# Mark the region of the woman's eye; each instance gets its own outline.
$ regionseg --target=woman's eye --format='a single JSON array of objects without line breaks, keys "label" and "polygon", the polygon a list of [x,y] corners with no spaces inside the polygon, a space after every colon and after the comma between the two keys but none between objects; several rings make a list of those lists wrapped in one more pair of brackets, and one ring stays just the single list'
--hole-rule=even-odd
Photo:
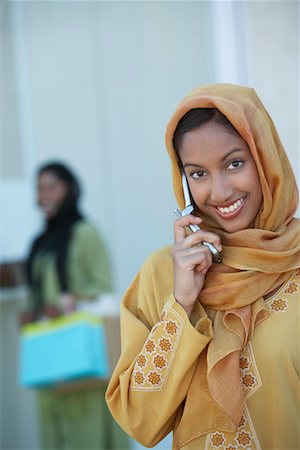
[{"label": "woman's eye", "polygon": [[228,164],[227,168],[230,169],[234,169],[242,167],[244,165],[244,161],[240,160],[236,160],[234,161],[233,161],[229,164]]},{"label": "woman's eye", "polygon": [[193,172],[191,175],[191,176],[193,179],[197,179],[202,178],[205,174],[205,172],[203,171],[196,171],[198,172]]}]

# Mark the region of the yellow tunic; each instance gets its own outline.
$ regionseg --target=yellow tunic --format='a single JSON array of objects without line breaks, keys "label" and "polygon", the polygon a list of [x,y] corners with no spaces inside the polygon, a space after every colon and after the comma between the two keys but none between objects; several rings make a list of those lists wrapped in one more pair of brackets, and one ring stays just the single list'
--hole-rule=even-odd
[{"label": "yellow tunic", "polygon": [[[171,431],[176,435],[176,430],[181,418],[185,400],[198,358],[205,357],[205,349],[213,334],[212,323],[203,307],[197,303],[190,319],[173,297],[173,272],[170,251],[169,246],[150,256],[124,296],[121,307],[122,353],[107,390],[106,399],[112,414],[127,433],[147,447],[152,447]],[[293,450],[300,448],[300,329],[299,325],[300,313],[300,272],[298,269],[277,293],[266,301],[271,313],[270,317],[258,325],[250,342],[244,349],[240,359],[241,381],[245,394],[245,405],[243,417],[236,433],[225,433],[218,430],[189,442],[182,450],[236,449]],[[205,409],[202,414],[210,414]]]}]

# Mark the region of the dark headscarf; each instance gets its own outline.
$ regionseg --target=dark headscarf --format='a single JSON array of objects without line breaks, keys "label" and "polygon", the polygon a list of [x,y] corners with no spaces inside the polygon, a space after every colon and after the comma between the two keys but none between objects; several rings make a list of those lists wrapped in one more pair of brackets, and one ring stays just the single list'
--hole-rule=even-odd
[{"label": "dark headscarf", "polygon": [[56,261],[56,267],[61,290],[63,292],[69,291],[69,283],[67,271],[67,265],[68,247],[72,232],[72,228],[76,222],[83,219],[83,217],[78,210],[77,204],[80,194],[80,187],[78,182],[70,170],[65,166],[59,163],[52,163],[42,166],[38,171],[38,177],[47,172],[52,173],[66,184],[68,188],[66,197],[55,216],[47,219],[46,224],[45,231],[39,236],[33,242],[27,263],[27,274],[28,282],[32,290],[34,303],[34,312],[37,316],[43,309],[45,300],[42,295],[41,284],[41,273],[37,276],[33,276],[33,265],[35,257],[39,254],[50,254],[54,256]]}]

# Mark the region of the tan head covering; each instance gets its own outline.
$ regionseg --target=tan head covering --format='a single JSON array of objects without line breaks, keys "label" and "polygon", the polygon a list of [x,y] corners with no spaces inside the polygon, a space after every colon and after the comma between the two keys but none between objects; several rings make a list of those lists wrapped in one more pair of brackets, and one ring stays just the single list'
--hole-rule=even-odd
[{"label": "tan head covering", "polygon": [[[300,243],[299,220],[293,218],[298,204],[298,193],[292,169],[273,123],[270,117],[253,89],[229,84],[219,84],[199,88],[193,91],[180,104],[169,122],[166,133],[166,144],[172,163],[173,181],[176,198],[180,207],[185,208],[181,182],[181,177],[173,144],[173,136],[179,120],[191,109],[200,108],[216,108],[225,115],[248,145],[256,164],[263,192],[263,202],[256,219],[254,228],[231,233],[219,229],[217,224],[208,220],[203,226],[221,235],[223,263],[221,269],[214,264],[206,277],[205,285],[199,299],[213,319],[214,335],[207,349],[206,355],[201,357],[191,386],[186,401],[184,412],[176,433],[175,444],[178,448],[187,442],[202,434],[216,430],[233,431],[240,421],[244,402],[239,373],[239,354],[251,337],[255,326],[269,315],[264,304],[263,296],[282,284],[300,264]],[[204,404],[208,414],[202,414]]]}]

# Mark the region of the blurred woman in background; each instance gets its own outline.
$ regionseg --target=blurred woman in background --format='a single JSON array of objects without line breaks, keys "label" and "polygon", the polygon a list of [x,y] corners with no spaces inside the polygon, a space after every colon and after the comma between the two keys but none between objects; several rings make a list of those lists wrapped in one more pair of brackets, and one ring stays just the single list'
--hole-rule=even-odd
[{"label": "blurred woman in background", "polygon": [[75,308],[76,299],[94,298],[102,292],[110,292],[112,286],[107,255],[99,234],[95,228],[87,222],[78,209],[78,202],[80,194],[79,183],[69,169],[61,164],[53,163],[41,167],[38,173],[38,204],[46,217],[46,230],[33,242],[28,261],[27,270],[29,283],[32,289],[31,310],[34,319],[44,315],[53,317],[59,315],[62,311],[68,312]]},{"label": "blurred woman in background", "polygon": [[[45,318],[52,318],[76,310],[76,300],[94,299],[102,293],[112,291],[112,282],[107,253],[97,230],[83,217],[78,208],[78,202],[80,195],[80,186],[72,172],[65,166],[59,163],[51,163],[40,168],[38,172],[38,204],[44,214],[46,221],[45,230],[33,241],[27,264],[28,281],[31,289],[30,302],[30,310],[22,316],[23,323]],[[95,449],[128,448],[127,437],[118,427],[110,415],[104,401],[105,387],[93,386],[75,392],[61,393],[49,388],[40,390],[39,401],[43,448],[49,449],[85,449]]]}]

